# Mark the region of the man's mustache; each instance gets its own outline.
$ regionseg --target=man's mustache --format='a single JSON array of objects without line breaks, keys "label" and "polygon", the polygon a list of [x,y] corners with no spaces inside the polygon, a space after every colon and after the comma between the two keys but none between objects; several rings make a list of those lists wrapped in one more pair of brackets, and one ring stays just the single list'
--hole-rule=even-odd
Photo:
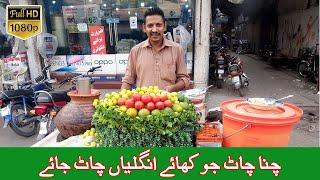
[{"label": "man's mustache", "polygon": [[158,33],[151,33],[151,35],[161,35]]}]

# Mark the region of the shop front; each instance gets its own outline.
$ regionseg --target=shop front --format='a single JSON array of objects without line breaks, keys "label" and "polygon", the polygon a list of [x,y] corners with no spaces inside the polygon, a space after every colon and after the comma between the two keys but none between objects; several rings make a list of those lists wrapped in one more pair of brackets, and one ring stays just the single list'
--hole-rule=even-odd
[{"label": "shop front", "polygon": [[84,73],[93,66],[102,66],[102,68],[94,74],[96,80],[96,84],[102,84],[115,83],[119,85],[124,74],[130,49],[137,44],[148,38],[143,31],[143,16],[145,11],[149,8],[158,6],[164,11],[167,22],[167,38],[181,44],[185,52],[185,59],[189,73],[191,74],[193,59],[193,30],[194,0],[79,0],[69,0],[59,1],[45,0],[43,3],[45,10],[47,32],[51,33],[57,37],[59,43],[57,52],[53,59],[49,62],[52,66],[52,72],[57,76],[66,72],[71,72]]}]

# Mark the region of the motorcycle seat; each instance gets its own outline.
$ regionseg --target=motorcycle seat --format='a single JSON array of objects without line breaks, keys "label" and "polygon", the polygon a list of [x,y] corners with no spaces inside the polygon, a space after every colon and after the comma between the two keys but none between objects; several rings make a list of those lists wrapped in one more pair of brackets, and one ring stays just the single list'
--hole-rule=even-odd
[{"label": "motorcycle seat", "polygon": [[[52,100],[55,102],[64,101],[68,102],[70,101],[70,97],[67,95],[67,91],[50,91],[52,92],[45,93],[43,92],[38,94],[40,95],[37,95],[36,101],[39,103],[48,103],[52,102]],[[50,98],[49,94],[51,95],[52,99]]]},{"label": "motorcycle seat", "polygon": [[11,99],[16,98],[22,96],[33,96],[33,89],[19,89],[15,90],[9,90],[1,92],[0,98],[3,99],[7,99],[7,98]]}]

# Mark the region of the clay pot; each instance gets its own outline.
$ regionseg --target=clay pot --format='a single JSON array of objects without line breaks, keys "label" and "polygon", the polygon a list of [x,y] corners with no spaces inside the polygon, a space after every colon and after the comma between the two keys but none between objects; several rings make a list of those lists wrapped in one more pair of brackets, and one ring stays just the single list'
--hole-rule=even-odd
[{"label": "clay pot", "polygon": [[68,137],[77,135],[82,134],[87,130],[91,128],[92,117],[95,110],[92,104],[94,100],[94,99],[98,99],[101,93],[97,90],[93,89],[91,89],[91,94],[77,94],[77,91],[72,91],[68,92],[68,96],[70,96],[71,100],[69,103],[60,110],[55,118],[55,122],[58,129],[60,133],[63,138],[68,138]]}]

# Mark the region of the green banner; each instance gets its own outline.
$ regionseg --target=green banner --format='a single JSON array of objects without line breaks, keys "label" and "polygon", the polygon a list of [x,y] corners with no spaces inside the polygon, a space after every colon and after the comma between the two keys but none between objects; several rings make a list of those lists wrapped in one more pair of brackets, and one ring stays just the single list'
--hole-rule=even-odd
[{"label": "green banner", "polygon": [[69,179],[73,178],[82,179],[132,179],[197,179],[287,179],[293,179],[309,177],[317,177],[319,173],[320,148],[150,148],[152,149],[144,148],[0,148],[1,160],[1,173],[3,177],[7,177],[11,179]]}]

